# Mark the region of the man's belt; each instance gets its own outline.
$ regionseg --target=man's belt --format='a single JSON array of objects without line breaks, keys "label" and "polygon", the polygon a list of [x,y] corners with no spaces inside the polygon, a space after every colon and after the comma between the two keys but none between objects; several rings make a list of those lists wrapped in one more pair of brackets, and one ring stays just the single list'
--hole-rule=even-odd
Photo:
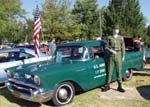
[{"label": "man's belt", "polygon": [[121,49],[116,49],[118,50],[114,50],[117,52],[121,51]]}]

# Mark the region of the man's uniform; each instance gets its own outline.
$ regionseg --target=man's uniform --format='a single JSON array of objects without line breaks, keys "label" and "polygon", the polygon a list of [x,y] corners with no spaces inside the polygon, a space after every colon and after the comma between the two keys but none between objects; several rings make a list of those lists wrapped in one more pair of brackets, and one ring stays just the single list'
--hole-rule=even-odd
[{"label": "man's uniform", "polygon": [[112,75],[114,66],[115,65],[117,72],[117,77],[118,83],[120,83],[121,85],[122,79],[122,59],[124,56],[125,52],[125,48],[124,41],[123,37],[122,37],[118,35],[118,37],[116,37],[116,38],[112,36],[108,37],[108,43],[107,45],[109,53],[108,69],[108,77],[107,84],[108,84],[110,83],[112,79]]}]

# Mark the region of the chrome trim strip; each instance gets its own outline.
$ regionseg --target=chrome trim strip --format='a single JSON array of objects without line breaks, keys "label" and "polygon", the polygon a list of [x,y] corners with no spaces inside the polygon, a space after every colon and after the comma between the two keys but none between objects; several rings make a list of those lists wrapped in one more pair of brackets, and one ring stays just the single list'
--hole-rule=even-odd
[{"label": "chrome trim strip", "polygon": [[29,84],[19,81],[16,80],[11,78],[12,79],[8,79],[8,82],[14,82],[14,83],[26,86],[30,87],[34,89],[39,89],[39,87],[37,87],[37,86],[33,84]]}]

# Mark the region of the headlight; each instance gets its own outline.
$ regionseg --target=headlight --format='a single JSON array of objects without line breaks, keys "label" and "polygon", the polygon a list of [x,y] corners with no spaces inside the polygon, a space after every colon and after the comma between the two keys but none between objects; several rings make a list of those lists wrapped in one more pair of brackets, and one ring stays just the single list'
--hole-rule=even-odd
[{"label": "headlight", "polygon": [[36,74],[33,78],[35,84],[39,86],[40,84],[40,79]]},{"label": "headlight", "polygon": [[31,77],[31,75],[25,74],[25,78],[28,79],[32,78]]},{"label": "headlight", "polygon": [[23,68],[22,65],[20,65],[15,69],[17,70],[21,70]]},{"label": "headlight", "polygon": [[19,78],[20,76],[18,72],[15,72],[13,76],[15,78]]},{"label": "headlight", "polygon": [[6,73],[8,78],[11,78],[12,76],[11,72],[9,70],[5,70]]}]

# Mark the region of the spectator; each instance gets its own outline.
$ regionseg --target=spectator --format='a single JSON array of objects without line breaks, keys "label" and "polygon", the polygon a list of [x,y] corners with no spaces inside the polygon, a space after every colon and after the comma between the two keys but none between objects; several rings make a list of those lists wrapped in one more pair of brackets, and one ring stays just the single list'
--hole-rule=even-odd
[{"label": "spectator", "polygon": [[54,37],[49,45],[49,51],[50,55],[54,55],[56,49],[56,45],[55,41],[56,42]]},{"label": "spectator", "polygon": [[143,51],[143,43],[141,42],[141,38],[142,39],[140,35],[139,34],[138,39],[134,40],[134,51]]}]

